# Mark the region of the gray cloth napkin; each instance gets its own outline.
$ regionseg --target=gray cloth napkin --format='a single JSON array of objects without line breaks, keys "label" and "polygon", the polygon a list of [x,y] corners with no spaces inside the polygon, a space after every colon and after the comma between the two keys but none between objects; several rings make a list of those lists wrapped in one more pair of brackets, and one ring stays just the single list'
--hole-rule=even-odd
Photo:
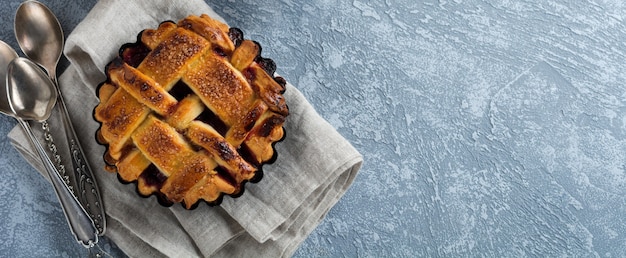
[{"label": "gray cloth napkin", "polygon": [[[62,90],[78,135],[99,184],[107,216],[107,226],[106,235],[130,256],[136,257],[259,256],[291,256],[306,237],[320,222],[328,211],[343,195],[354,179],[362,163],[362,156],[319,115],[296,88],[288,83],[285,96],[290,109],[290,115],[285,124],[286,138],[276,145],[279,159],[273,164],[264,166],[264,177],[259,183],[246,185],[245,194],[238,198],[225,197],[220,207],[213,207],[203,204],[191,211],[183,209],[181,205],[166,207],[159,205],[154,197],[142,198],[136,192],[134,184],[121,185],[115,174],[104,170],[103,154],[106,149],[95,142],[95,133],[99,125],[92,117],[93,109],[98,102],[95,92],[97,85],[105,79],[104,67],[116,54],[122,44],[135,41],[137,33],[146,28],[156,28],[163,20],[178,20],[188,15],[205,13],[224,21],[201,0],[184,1],[150,0],[129,1],[117,0],[100,0],[85,18],[67,38],[65,53],[71,64],[59,79]],[[17,127],[8,133],[13,145],[38,171],[43,171],[41,164],[21,128]],[[58,129],[59,115],[54,113],[49,122],[54,127],[53,134],[61,151],[66,145]],[[42,131],[33,123],[39,135]]]}]

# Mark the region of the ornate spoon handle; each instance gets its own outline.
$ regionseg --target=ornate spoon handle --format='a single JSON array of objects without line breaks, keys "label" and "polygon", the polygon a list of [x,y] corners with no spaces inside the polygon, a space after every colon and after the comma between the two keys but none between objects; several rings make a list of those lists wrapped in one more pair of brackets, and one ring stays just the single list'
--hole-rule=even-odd
[{"label": "ornate spoon handle", "polygon": [[74,195],[70,191],[63,181],[57,170],[41,144],[34,134],[29,124],[25,120],[17,118],[18,122],[26,132],[29,138],[34,145],[37,152],[42,160],[48,176],[53,186],[55,192],[60,202],[69,225],[77,241],[87,247],[91,247],[98,242],[98,234],[93,222],[89,217]]},{"label": "ornate spoon handle", "polygon": [[105,213],[100,194],[95,178],[85,156],[84,152],[81,147],[79,141],[69,117],[66,106],[60,91],[58,89],[58,106],[60,109],[63,122],[65,135],[70,149],[72,164],[73,165],[77,184],[75,187],[75,193],[92,219],[98,231],[99,235],[103,235],[105,231],[106,227]]},{"label": "ornate spoon handle", "polygon": [[46,146],[52,155],[52,158],[56,167],[58,170],[59,174],[65,183],[72,194],[74,194],[73,188],[69,177],[66,173],[65,167],[58,152],[57,147],[54,141],[52,134],[51,134],[49,125],[47,121],[42,121],[42,128],[44,135],[44,139],[46,143]]}]

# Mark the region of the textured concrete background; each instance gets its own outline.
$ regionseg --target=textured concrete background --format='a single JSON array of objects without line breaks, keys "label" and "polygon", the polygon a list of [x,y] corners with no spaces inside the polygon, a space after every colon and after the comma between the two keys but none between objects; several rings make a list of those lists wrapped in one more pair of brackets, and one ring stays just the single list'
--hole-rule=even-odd
[{"label": "textured concrete background", "polygon": [[[311,1],[230,1],[207,2],[232,25],[242,28],[248,37],[259,41],[264,47],[264,53],[278,64],[278,72],[300,89],[322,115],[364,155],[365,163],[353,186],[294,255],[303,257],[316,256],[446,256],[583,256],[626,257],[626,94],[624,66],[626,51],[626,6],[621,0],[591,1],[554,0],[550,1],[416,1],[408,0],[364,1],[315,0]],[[44,179],[24,162],[10,146],[5,136],[16,122],[6,117],[0,117],[0,166],[5,174],[0,179],[0,256],[80,256],[86,252],[73,242],[58,204]],[[43,1],[57,14],[67,34],[85,15],[96,1],[50,1]],[[11,0],[0,3],[2,39],[17,47],[12,32],[13,14],[20,1]],[[102,245],[115,256],[122,255],[106,240]]]}]

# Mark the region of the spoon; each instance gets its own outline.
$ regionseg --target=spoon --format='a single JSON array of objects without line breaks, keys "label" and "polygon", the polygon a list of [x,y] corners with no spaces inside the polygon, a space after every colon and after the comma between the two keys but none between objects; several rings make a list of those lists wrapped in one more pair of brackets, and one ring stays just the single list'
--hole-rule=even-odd
[{"label": "spoon", "polygon": [[76,177],[79,181],[77,186],[80,199],[89,213],[100,235],[104,234],[106,226],[105,214],[96,180],[88,163],[70,119],[56,76],[56,67],[63,52],[64,38],[62,29],[58,20],[49,8],[37,1],[25,1],[19,6],[15,16],[15,34],[20,47],[27,57],[44,68],[56,87],[60,112],[63,122],[65,135],[72,155],[72,164],[76,173]]},{"label": "spoon", "polygon": [[18,57],[17,53],[12,49],[9,45],[2,41],[0,41],[0,112],[8,116],[15,117],[15,115],[11,109],[10,104],[9,106],[8,98],[6,90],[7,67],[10,62]]},{"label": "spoon", "polygon": [[5,43],[0,40],[0,75],[4,75],[5,80],[0,80],[0,112],[15,118],[25,131],[27,135],[43,162],[56,194],[62,206],[65,216],[76,239],[85,246],[91,247],[98,241],[95,226],[78,201],[64,183],[53,163],[46,153],[43,147],[34,134],[27,120],[44,121],[49,117],[56,100],[57,94],[51,82],[35,64],[24,58],[19,58],[13,49]]},{"label": "spoon", "polygon": [[44,121],[48,119],[51,113],[52,109],[56,103],[57,94],[53,87],[52,83],[48,80],[42,80],[41,74],[43,74],[36,65],[27,59],[18,57],[12,60],[7,67],[6,78],[6,93],[9,105],[15,116],[27,120]]}]

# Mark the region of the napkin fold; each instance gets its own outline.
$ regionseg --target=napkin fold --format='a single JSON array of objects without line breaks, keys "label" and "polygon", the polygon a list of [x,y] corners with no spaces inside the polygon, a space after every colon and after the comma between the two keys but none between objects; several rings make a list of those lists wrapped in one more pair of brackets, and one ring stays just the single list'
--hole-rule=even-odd
[{"label": "napkin fold", "polygon": [[[161,207],[154,197],[144,198],[138,195],[134,184],[123,184],[118,181],[116,174],[105,171],[103,157],[105,148],[95,141],[95,133],[99,126],[92,116],[93,108],[97,105],[96,88],[105,78],[104,67],[117,53],[122,44],[136,41],[137,33],[146,28],[155,28],[164,20],[178,20],[192,14],[206,14],[224,22],[203,0],[184,1],[152,0],[125,1],[121,0],[100,0],[85,18],[67,38],[65,54],[71,64],[60,77],[59,82],[74,125],[100,188],[107,215],[106,235],[131,257],[148,257],[259,256],[263,257],[291,256],[298,247],[351,185],[362,163],[362,156],[329,124],[321,117],[293,85],[287,84],[285,96],[291,112],[285,124],[286,138],[275,146],[279,156],[275,163],[264,166],[264,178],[256,184],[246,184],[245,194],[238,198],[225,197],[221,206],[213,207],[203,204],[194,210],[186,210],[180,205]],[[12,144],[38,171],[44,171],[40,161],[21,128],[16,127],[8,134]],[[60,118],[57,111],[49,120],[61,156],[68,157],[60,128]],[[36,133],[41,136],[43,132],[33,123]],[[63,160],[71,167],[69,160]]]}]

